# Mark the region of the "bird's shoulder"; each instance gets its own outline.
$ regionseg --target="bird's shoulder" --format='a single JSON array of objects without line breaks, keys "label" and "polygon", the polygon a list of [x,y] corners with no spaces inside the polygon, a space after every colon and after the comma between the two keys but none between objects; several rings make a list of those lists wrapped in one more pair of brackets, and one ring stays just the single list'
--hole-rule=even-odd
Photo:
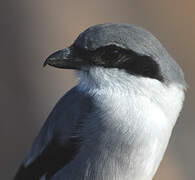
[{"label": "bird's shoulder", "polygon": [[73,133],[74,128],[83,121],[84,121],[85,116],[91,111],[92,105],[92,101],[91,97],[82,92],[77,89],[77,87],[74,87],[65,94],[57,103],[49,115],[43,126],[40,131],[38,136],[36,137],[29,154],[25,162],[25,165],[29,165],[51,142],[55,140],[60,142],[65,143],[69,140]]},{"label": "bird's shoulder", "polygon": [[53,126],[53,131],[54,135],[58,136],[59,133],[71,133],[72,129],[72,127],[76,126],[79,122],[83,121],[88,114],[92,111],[93,107],[93,98],[89,95],[81,91],[76,87],[74,87],[63,96],[58,102],[51,113],[49,117],[51,125],[52,128]]},{"label": "bird's shoulder", "polygon": [[76,154],[80,146],[80,139],[79,135],[80,129],[83,124],[86,115],[91,111],[92,105],[91,97],[84,93],[80,91],[75,87],[69,91],[59,100],[55,106],[41,129],[39,134],[36,138],[27,157],[15,176],[15,180],[23,178],[28,179],[31,175],[31,179],[36,179],[40,177],[45,174],[49,177],[54,174],[62,167],[72,160]]}]

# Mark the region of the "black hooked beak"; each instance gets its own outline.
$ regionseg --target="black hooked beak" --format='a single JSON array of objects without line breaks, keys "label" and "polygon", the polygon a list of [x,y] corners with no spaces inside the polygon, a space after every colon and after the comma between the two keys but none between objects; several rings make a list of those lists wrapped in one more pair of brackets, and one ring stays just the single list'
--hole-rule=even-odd
[{"label": "black hooked beak", "polygon": [[73,55],[73,47],[68,47],[70,48],[63,49],[56,52],[50,55],[46,60],[43,65],[44,68],[47,65],[53,66],[58,68],[71,69],[80,69],[83,64],[83,60]]}]

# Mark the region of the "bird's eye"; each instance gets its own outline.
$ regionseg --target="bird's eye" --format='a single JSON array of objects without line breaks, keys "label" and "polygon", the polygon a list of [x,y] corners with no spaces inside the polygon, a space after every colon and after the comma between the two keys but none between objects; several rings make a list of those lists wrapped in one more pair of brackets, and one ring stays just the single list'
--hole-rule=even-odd
[{"label": "bird's eye", "polygon": [[105,49],[107,50],[103,53],[102,58],[102,59],[106,61],[119,59],[121,55],[121,53],[119,49],[118,49],[108,48],[110,49]]}]

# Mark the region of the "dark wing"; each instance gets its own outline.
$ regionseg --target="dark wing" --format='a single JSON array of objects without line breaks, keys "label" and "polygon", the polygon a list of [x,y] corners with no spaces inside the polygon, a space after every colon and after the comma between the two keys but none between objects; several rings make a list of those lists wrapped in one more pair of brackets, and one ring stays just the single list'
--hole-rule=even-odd
[{"label": "dark wing", "polygon": [[91,110],[92,105],[90,97],[87,96],[80,92],[75,88],[73,88],[59,101],[51,113],[40,132],[33,145],[31,151],[29,155],[19,169],[14,179],[15,180],[39,180],[44,174],[48,178],[52,177],[56,172],[70,162],[75,156],[78,152],[82,139],[79,133],[82,126],[84,122],[85,117]]}]

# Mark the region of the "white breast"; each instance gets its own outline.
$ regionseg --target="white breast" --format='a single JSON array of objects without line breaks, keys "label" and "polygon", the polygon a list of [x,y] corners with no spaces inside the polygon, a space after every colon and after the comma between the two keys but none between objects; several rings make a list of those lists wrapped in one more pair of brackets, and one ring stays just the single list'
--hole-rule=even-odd
[{"label": "white breast", "polygon": [[[111,179],[110,175],[116,179],[127,180],[131,179],[142,180],[148,180],[152,178],[158,167],[168,143],[169,138],[173,127],[169,120],[159,106],[146,97],[139,95],[125,96],[112,95],[114,96],[97,96],[97,109],[101,109],[101,114],[96,114],[97,117],[96,122],[88,122],[88,128],[85,132],[90,132],[87,136],[93,136],[94,138],[90,137],[91,142],[96,142],[100,141],[101,144],[93,144],[94,150],[100,148],[103,152],[100,159],[93,155],[95,157],[92,162],[99,160],[92,169],[97,172],[99,168],[99,171],[103,170],[103,176],[106,180]],[[98,127],[96,134],[92,134],[91,129],[93,129]]]}]

